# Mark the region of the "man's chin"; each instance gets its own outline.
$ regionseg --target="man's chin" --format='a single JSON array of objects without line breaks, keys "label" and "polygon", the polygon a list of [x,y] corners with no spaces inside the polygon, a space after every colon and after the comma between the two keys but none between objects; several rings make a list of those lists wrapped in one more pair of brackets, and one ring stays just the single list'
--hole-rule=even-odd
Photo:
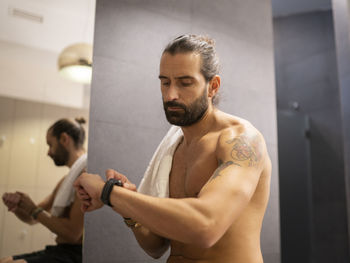
[{"label": "man's chin", "polygon": [[170,116],[172,117],[167,116],[167,121],[171,124],[177,126],[182,126],[181,124],[183,123],[182,119],[178,117]]},{"label": "man's chin", "polygon": [[65,163],[58,161],[54,161],[55,165],[58,166],[64,166],[65,164]]}]

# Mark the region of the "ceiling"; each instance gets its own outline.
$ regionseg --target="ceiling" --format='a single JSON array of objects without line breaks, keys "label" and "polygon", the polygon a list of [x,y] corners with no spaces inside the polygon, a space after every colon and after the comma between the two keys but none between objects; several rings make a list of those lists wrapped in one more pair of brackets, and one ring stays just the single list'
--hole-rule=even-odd
[{"label": "ceiling", "polygon": [[62,49],[71,44],[81,42],[93,43],[93,37],[95,10],[95,0],[4,0],[0,0],[0,40],[8,42],[12,42],[31,47],[59,53]]},{"label": "ceiling", "polygon": [[[95,12],[95,0],[0,0],[0,40],[16,43],[27,46],[59,53],[65,47],[73,43],[82,42],[93,43],[93,36]],[[327,10],[331,9],[331,0],[272,0],[273,10],[274,16],[287,16],[292,14],[308,12],[318,10]]]},{"label": "ceiling", "polygon": [[332,6],[331,0],[272,0],[272,4],[273,12],[274,17],[286,16],[294,14],[303,13],[322,10],[329,10],[333,7]]}]

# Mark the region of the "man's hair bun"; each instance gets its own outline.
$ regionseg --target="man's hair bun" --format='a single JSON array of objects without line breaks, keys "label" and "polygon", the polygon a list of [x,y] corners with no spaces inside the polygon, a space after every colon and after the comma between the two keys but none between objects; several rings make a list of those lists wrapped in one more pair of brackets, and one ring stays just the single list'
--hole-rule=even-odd
[{"label": "man's hair bun", "polygon": [[78,116],[76,119],[75,117],[75,121],[80,124],[85,124],[86,122],[86,120],[82,117],[79,118]]}]

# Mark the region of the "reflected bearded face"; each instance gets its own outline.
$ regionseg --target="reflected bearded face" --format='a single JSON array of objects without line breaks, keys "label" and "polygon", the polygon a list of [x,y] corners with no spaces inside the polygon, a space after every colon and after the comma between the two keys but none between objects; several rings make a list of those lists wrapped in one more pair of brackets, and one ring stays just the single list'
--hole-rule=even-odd
[{"label": "reflected bearded face", "polygon": [[57,147],[55,152],[51,155],[50,156],[53,160],[56,166],[63,166],[67,164],[69,157],[69,152],[62,146],[60,142],[58,142]]},{"label": "reflected bearded face", "polygon": [[[163,106],[165,113],[167,119],[169,123],[178,126],[190,126],[196,123],[201,119],[208,108],[208,102],[206,90],[205,88],[201,95],[188,105],[174,101],[163,102]],[[175,111],[174,108],[178,108]]]},{"label": "reflected bearded face", "polygon": [[56,137],[52,136],[51,131],[48,131],[47,136],[47,143],[49,147],[48,154],[54,162],[56,166],[62,166],[66,165],[69,159],[69,153],[59,141]]}]

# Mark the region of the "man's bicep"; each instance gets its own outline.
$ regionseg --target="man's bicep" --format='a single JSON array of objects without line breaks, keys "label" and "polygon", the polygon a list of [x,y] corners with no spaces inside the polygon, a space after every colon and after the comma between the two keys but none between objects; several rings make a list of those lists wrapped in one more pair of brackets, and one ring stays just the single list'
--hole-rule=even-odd
[{"label": "man's bicep", "polygon": [[256,168],[252,168],[242,167],[236,166],[232,161],[228,161],[221,164],[215,171],[212,176],[207,183],[202,189],[199,196],[200,198],[204,195],[217,196],[218,199],[230,201],[238,201],[232,198],[237,197],[240,195],[244,195],[242,197],[250,199],[254,192],[259,180],[260,176],[260,170]]},{"label": "man's bicep", "polygon": [[69,215],[69,219],[72,225],[74,225],[78,228],[82,228],[83,227],[83,223],[84,215],[82,211],[81,210],[81,202],[77,195],[78,194],[75,194],[75,198],[70,210]]},{"label": "man's bicep", "polygon": [[212,177],[202,189],[198,196],[198,197],[201,202],[202,213],[210,220],[208,221],[217,232],[220,238],[234,222],[239,219],[246,208],[247,208],[254,193],[259,180],[259,175],[256,169],[243,168],[232,164],[228,164],[224,169],[221,165],[221,171],[216,173]]}]

